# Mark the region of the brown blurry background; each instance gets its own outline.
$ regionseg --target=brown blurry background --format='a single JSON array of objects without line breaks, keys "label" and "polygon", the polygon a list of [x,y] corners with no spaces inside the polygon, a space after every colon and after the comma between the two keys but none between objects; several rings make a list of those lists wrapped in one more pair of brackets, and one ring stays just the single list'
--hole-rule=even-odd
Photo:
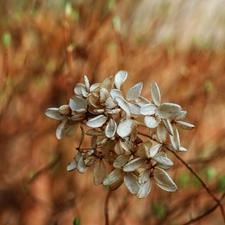
[{"label": "brown blurry background", "polygon": [[[189,150],[185,153],[178,153],[187,163],[191,165],[218,198],[225,192],[225,79],[225,11],[224,2],[217,0],[213,1],[149,0],[136,1],[132,0],[119,1],[115,0],[72,0],[69,5],[65,0],[19,0],[0,0],[0,33],[1,37],[0,58],[0,224],[7,225],[70,225],[77,218],[82,225],[104,224],[104,207],[107,191],[102,186],[94,187],[91,168],[84,174],[79,174],[77,170],[70,173],[66,171],[67,165],[73,157],[79,143],[80,131],[74,138],[58,141],[55,136],[55,130],[59,123],[44,116],[46,108],[67,104],[76,82],[83,82],[83,75],[87,75],[92,83],[98,82],[122,69],[128,71],[129,77],[123,86],[124,92],[138,82],[144,81],[143,95],[150,99],[149,89],[151,82],[156,81],[160,88],[163,102],[173,102],[179,104],[188,112],[186,121],[195,124],[195,129],[191,131],[181,131],[181,144]],[[157,224],[180,225],[206,212],[216,204],[199,182],[173,155],[168,154],[175,164],[168,172],[176,183],[179,189],[177,193],[168,193],[158,188],[154,183],[151,191],[147,198],[140,200],[128,193],[124,186],[112,193],[109,202],[109,215],[110,225],[129,224]],[[219,207],[194,224],[223,224],[223,219]]]}]

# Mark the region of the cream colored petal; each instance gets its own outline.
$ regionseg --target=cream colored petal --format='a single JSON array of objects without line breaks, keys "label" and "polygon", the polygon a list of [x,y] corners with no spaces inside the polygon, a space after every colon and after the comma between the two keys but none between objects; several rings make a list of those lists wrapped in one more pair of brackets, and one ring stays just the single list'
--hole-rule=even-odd
[{"label": "cream colored petal", "polygon": [[74,136],[77,131],[77,130],[79,127],[79,123],[72,125],[68,125],[67,123],[66,128],[67,129],[63,129],[65,130],[63,131],[65,136],[70,137]]},{"label": "cream colored petal", "polygon": [[195,126],[192,124],[186,122],[180,121],[176,121],[176,124],[181,128],[185,130],[192,130]]},{"label": "cream colored petal", "polygon": [[107,118],[107,117],[103,115],[99,115],[99,116],[93,118],[87,121],[86,125],[93,128],[97,128],[100,127],[106,122]]},{"label": "cream colored petal", "polygon": [[186,116],[187,115],[187,111],[181,110],[176,114],[175,119],[176,120],[183,120]]},{"label": "cream colored petal", "polygon": [[[155,161],[160,164],[166,167],[163,168],[163,169],[167,169],[171,167],[172,165],[173,167],[173,162],[168,158],[160,154],[157,154],[157,155],[153,157],[154,161]],[[159,166],[160,167],[162,168],[163,167]]]},{"label": "cream colored petal", "polygon": [[147,99],[142,96],[139,96],[136,100],[135,98],[135,102],[141,107],[147,104],[151,104],[150,103]]},{"label": "cream colored petal", "polygon": [[173,128],[174,132],[173,131],[174,135],[172,137],[171,135],[169,136],[170,138],[171,143],[176,150],[178,151],[180,148],[180,139],[178,130],[174,125],[174,130]]},{"label": "cream colored petal", "polygon": [[94,175],[93,173],[94,179],[94,183],[95,185],[99,185],[102,184],[104,179],[106,178],[107,174],[107,168],[103,160],[99,160],[95,163],[94,168]]},{"label": "cream colored petal", "polygon": [[128,101],[137,99],[140,95],[142,90],[143,84],[142,82],[135,84],[134,86],[130,88],[126,94],[126,98]]},{"label": "cream colored petal", "polygon": [[140,106],[136,105],[138,104],[128,102],[128,104],[130,108],[131,114],[136,115],[140,115]]},{"label": "cream colored petal", "polygon": [[154,115],[156,111],[156,109],[157,109],[155,105],[150,103],[150,104],[143,105],[140,109],[140,113],[143,115]]},{"label": "cream colored petal", "polygon": [[145,159],[140,158],[136,158],[132,160],[127,163],[123,168],[124,171],[127,172],[131,172],[137,170],[138,168],[142,168],[143,164],[145,164]]},{"label": "cream colored petal", "polygon": [[127,101],[120,97],[116,97],[115,99],[118,104],[126,113],[127,117],[130,117],[131,116],[131,112],[130,107]]},{"label": "cream colored petal", "polygon": [[88,77],[85,75],[84,76],[84,82],[86,90],[88,93],[90,90],[90,85]]},{"label": "cream colored petal", "polygon": [[150,150],[149,154],[149,158],[151,158],[155,157],[155,156],[159,151],[162,146],[161,144],[157,144],[153,146]]},{"label": "cream colored petal", "polygon": [[110,119],[105,129],[105,133],[106,137],[110,138],[114,137],[114,136],[116,132],[117,126],[116,122],[112,119]]},{"label": "cream colored petal", "polygon": [[77,168],[80,173],[85,173],[87,170],[89,168],[85,166],[83,159],[83,157],[81,157],[78,162]]},{"label": "cream colored petal", "polygon": [[57,139],[61,139],[65,136],[64,131],[67,121],[67,119],[64,119],[57,128],[56,131],[56,135]]},{"label": "cream colored petal", "polygon": [[114,84],[114,78],[115,77],[111,76],[107,78],[101,83],[100,87],[103,88],[107,89],[109,92],[111,90]]},{"label": "cream colored petal", "polygon": [[67,167],[67,171],[69,172],[75,170],[77,167],[77,163],[75,159],[73,159]]},{"label": "cream colored petal", "polygon": [[155,167],[154,170],[154,180],[155,180],[157,185],[162,189],[169,192],[173,192],[177,191],[177,187],[176,185],[167,173],[162,169],[158,167]]},{"label": "cream colored petal", "polygon": [[117,89],[120,89],[121,85],[123,84],[126,79],[128,75],[128,73],[126,71],[122,70],[118,72],[117,72],[115,76],[115,85]]},{"label": "cream colored petal", "polygon": [[164,143],[166,140],[168,132],[166,128],[163,123],[159,123],[161,124],[158,124],[156,133],[157,135],[158,140],[162,143]]},{"label": "cream colored petal", "polygon": [[139,187],[137,182],[137,178],[133,173],[129,172],[130,173],[125,173],[124,178],[124,183],[130,192],[130,193],[135,194],[139,191]]},{"label": "cream colored petal", "polygon": [[144,198],[148,195],[151,190],[151,186],[150,179],[146,182],[141,184],[139,184],[139,190],[137,194],[136,195],[139,199]]},{"label": "cream colored petal", "polygon": [[178,105],[173,103],[164,103],[160,105],[156,111],[156,114],[162,119],[167,119],[171,117],[174,117],[181,109],[182,108]]},{"label": "cream colored petal", "polygon": [[108,90],[104,88],[101,88],[100,91],[100,100],[99,98],[100,102],[105,102],[109,94]]},{"label": "cream colored petal", "polygon": [[112,190],[116,190],[123,182],[124,177],[124,173],[123,170],[119,169],[116,169],[112,171],[103,181],[103,185],[109,185],[111,191]]},{"label": "cream colored petal", "polygon": [[150,92],[152,99],[155,105],[159,106],[161,101],[161,96],[159,88],[156,82],[153,82],[151,85]]},{"label": "cream colored petal", "polygon": [[157,121],[154,117],[150,116],[145,116],[144,120],[145,124],[148,128],[156,128],[158,126],[158,122]]},{"label": "cream colored petal", "polygon": [[166,128],[169,134],[173,136],[173,129],[171,123],[169,119],[163,119],[162,121]]},{"label": "cream colored petal", "polygon": [[74,97],[70,98],[69,105],[72,111],[76,111],[81,109],[85,109],[87,108],[87,104],[85,100],[83,98],[76,96],[72,96]]},{"label": "cream colored petal", "polygon": [[121,122],[120,123],[117,128],[117,134],[121,137],[123,138],[129,135],[131,134],[129,133],[131,133],[134,126],[134,124],[132,120],[130,119],[126,119],[128,120],[125,120]]},{"label": "cream colored petal", "polygon": [[59,113],[59,109],[57,108],[48,108],[45,113],[46,116],[52,119],[58,120],[62,120],[66,117],[64,116]]},{"label": "cream colored petal", "polygon": [[112,97],[108,97],[105,102],[105,107],[108,109],[112,109],[116,107],[118,105],[113,101]]}]

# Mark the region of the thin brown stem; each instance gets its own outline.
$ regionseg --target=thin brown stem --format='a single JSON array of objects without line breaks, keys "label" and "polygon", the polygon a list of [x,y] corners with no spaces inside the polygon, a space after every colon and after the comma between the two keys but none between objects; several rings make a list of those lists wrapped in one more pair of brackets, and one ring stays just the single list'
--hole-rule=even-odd
[{"label": "thin brown stem", "polygon": [[109,190],[107,193],[105,201],[104,210],[105,221],[105,225],[109,225],[109,200],[111,195],[111,191]]}]

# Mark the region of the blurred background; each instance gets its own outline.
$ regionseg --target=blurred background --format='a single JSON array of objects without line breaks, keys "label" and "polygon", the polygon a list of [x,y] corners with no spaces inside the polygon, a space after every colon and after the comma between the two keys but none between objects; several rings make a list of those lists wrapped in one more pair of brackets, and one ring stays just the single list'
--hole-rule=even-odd
[{"label": "blurred background", "polygon": [[[107,192],[102,186],[94,186],[91,168],[84,175],[75,171],[68,173],[65,168],[73,157],[79,142],[80,132],[73,138],[68,138],[58,141],[55,136],[55,131],[59,123],[48,118],[44,115],[46,108],[67,104],[76,82],[83,82],[83,75],[87,75],[92,83],[99,82],[121,70],[127,70],[129,75],[123,87],[124,92],[138,82],[144,81],[143,96],[150,99],[150,83],[156,81],[160,88],[163,102],[173,102],[179,104],[188,112],[186,121],[196,125],[193,131],[181,131],[181,144],[189,151],[179,154],[201,177],[216,197],[220,198],[225,192],[225,118],[225,11],[224,2],[220,0],[209,1],[155,0],[120,0],[73,0],[69,1],[59,0],[7,0],[0,0],[0,33],[1,37],[0,58],[0,225],[57,225],[82,224],[87,225],[104,224],[104,208]],[[168,172],[176,183],[179,189],[177,193],[168,193],[160,189],[154,184],[148,197],[140,200],[128,193],[124,186],[112,193],[109,202],[109,217],[110,225],[131,224],[137,225],[148,224],[180,225],[209,211],[216,203],[192,173],[170,153],[169,157],[174,161],[174,165]],[[223,224],[223,218],[219,206],[194,224]]]}]

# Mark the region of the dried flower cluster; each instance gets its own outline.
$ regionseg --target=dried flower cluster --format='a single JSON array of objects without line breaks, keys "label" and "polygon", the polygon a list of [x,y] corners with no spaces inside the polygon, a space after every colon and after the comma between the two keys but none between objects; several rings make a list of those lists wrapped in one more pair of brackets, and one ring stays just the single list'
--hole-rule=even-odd
[{"label": "dried flower cluster", "polygon": [[[175,151],[187,151],[180,144],[178,128],[189,130],[195,127],[193,125],[182,121],[185,117],[187,113],[179,105],[172,103],[161,103],[161,97],[159,89],[155,82],[151,83],[150,92],[152,101],[150,101],[140,95],[144,84],[141,82],[130,88],[124,96],[121,90],[121,86],[127,78],[127,71],[120,71],[114,76],[107,77],[102,83],[97,83],[90,85],[88,78],[84,75],[84,83],[78,83],[74,89],[75,95],[70,98],[68,105],[63,105],[58,108],[50,108],[46,110],[46,115],[53,119],[62,121],[56,131],[56,137],[60,139],[66,136],[72,137],[80,126],[83,133],[81,140],[82,144],[84,133],[83,125],[91,128],[86,131],[85,135],[90,136],[91,140],[90,148],[82,149],[81,145],[78,147],[74,158],[68,166],[66,170],[70,171],[77,169],[80,173],[84,173],[89,167],[94,166],[94,185],[104,184],[109,186],[110,190],[115,190],[124,183],[130,192],[139,198],[143,198],[147,196],[151,189],[151,180],[153,179],[160,188],[166,191],[173,192],[177,190],[176,185],[165,170],[169,169],[174,164],[166,155],[166,150]],[[143,126],[148,129],[148,133],[142,133]]]}]

